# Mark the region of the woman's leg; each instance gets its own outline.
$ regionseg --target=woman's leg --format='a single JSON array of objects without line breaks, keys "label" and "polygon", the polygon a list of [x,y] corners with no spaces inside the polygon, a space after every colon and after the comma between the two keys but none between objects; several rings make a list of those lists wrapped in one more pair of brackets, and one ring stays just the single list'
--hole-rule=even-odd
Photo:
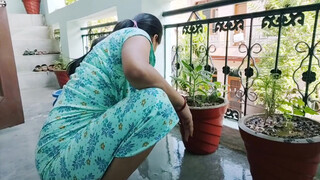
[{"label": "woman's leg", "polygon": [[[51,164],[46,167],[43,175],[43,179],[49,179],[52,177],[56,179],[93,179],[102,178],[105,173],[109,174],[109,167],[112,168],[109,175],[116,176],[129,176],[138,166],[149,153],[152,147],[172,129],[179,120],[166,94],[161,89],[153,88],[141,90],[131,94],[126,98],[107,110],[102,115],[97,118],[92,118],[90,122],[82,129],[77,131],[76,135],[70,140]],[[117,174],[117,167],[119,163],[124,165],[120,168],[125,168],[124,172]],[[113,160],[116,165],[110,166]],[[49,148],[48,152],[52,151]]]},{"label": "woman's leg", "polygon": [[131,157],[121,158],[115,158],[112,162],[110,166],[108,168],[102,179],[103,180],[125,180],[129,178],[130,176],[146,158],[152,150],[154,146],[153,146],[148,149],[136,155]]}]

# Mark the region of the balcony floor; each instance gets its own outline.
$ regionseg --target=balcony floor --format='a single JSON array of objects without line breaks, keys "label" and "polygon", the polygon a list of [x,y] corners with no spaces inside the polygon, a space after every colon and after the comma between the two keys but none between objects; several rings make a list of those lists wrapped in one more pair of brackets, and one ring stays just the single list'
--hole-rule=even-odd
[{"label": "balcony floor", "polygon": [[128,180],[144,180],[148,179],[153,180],[226,180],[251,180],[252,178],[250,173],[249,166],[246,155],[240,152],[232,150],[222,145],[220,145],[218,150],[214,153],[209,155],[194,155],[186,152],[183,143],[182,143],[178,127],[176,127],[163,139],[157,144],[149,156],[131,176]]},{"label": "balcony floor", "polygon": [[[230,149],[225,146],[221,145],[215,153],[208,155],[194,155],[186,152],[180,136],[178,128],[174,128],[169,134],[158,143],[148,157],[130,177],[129,180],[175,180],[179,179],[184,180],[196,180],[200,179],[221,180],[251,180],[252,178],[250,174],[248,162],[245,155],[241,152]],[[39,179],[34,164],[34,156],[35,146],[38,140],[38,135],[43,123],[46,118],[49,111],[52,106],[53,99],[50,94],[56,89],[48,88],[25,90],[21,92],[24,109],[25,119],[25,123],[11,128],[0,130],[0,180],[13,180],[18,179],[31,180],[35,180]]]}]

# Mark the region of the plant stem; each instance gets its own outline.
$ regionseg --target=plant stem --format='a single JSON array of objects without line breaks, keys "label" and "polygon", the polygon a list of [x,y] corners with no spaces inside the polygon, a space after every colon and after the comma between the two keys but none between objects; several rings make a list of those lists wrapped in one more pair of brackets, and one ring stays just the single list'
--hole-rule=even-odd
[{"label": "plant stem", "polygon": [[192,96],[193,100],[193,104],[196,105],[195,100],[195,91],[196,85],[196,81],[198,77],[196,78],[194,78],[193,89],[193,95]]}]

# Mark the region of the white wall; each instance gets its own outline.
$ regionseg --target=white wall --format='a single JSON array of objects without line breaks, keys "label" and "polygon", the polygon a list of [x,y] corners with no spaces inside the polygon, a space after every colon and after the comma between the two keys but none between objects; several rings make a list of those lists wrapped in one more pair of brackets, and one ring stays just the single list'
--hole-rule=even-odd
[{"label": "white wall", "polygon": [[[48,25],[54,25],[58,24],[60,28],[61,46],[61,50],[63,55],[67,57],[74,58],[82,56],[82,47],[81,34],[80,27],[84,27],[86,22],[95,18],[96,19],[104,17],[104,18],[113,16],[117,16],[119,21],[124,20],[122,19],[132,18],[136,15],[142,12],[150,13],[155,15],[164,23],[164,19],[162,16],[162,12],[170,9],[170,3],[172,0],[110,0],[95,0],[94,3],[89,0],[80,0],[68,6],[58,9],[51,13],[48,7],[52,2],[52,0],[42,0],[42,11],[46,17],[46,21]],[[162,44],[158,48],[156,52],[156,68],[162,75],[164,71],[164,53],[163,46],[164,42],[162,39]]]},{"label": "white wall", "polygon": [[7,11],[10,14],[26,14],[26,11],[23,4],[22,0],[6,0],[7,6],[6,5]]}]

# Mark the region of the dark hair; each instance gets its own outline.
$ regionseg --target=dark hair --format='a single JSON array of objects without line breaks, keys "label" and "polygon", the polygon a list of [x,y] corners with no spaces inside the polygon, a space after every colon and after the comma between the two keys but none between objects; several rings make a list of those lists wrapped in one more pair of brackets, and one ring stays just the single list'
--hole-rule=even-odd
[{"label": "dark hair", "polygon": [[90,50],[84,55],[79,58],[75,59],[69,63],[68,62],[67,69],[68,76],[70,76],[74,73],[76,68],[79,66],[80,66],[80,64],[86,56],[93,48],[96,44],[103,40],[106,36],[101,36],[101,37],[94,39],[92,42]]},{"label": "dark hair", "polygon": [[[151,38],[155,35],[157,34],[158,36],[157,42],[160,44],[163,32],[162,27],[162,25],[159,19],[153,15],[151,14],[145,13],[141,13],[134,17],[134,19],[137,23],[138,28],[139,28],[147,32]],[[126,19],[122,21],[117,23],[113,31],[116,31],[125,28],[130,27],[134,27],[134,23],[133,21],[129,19]]]}]

